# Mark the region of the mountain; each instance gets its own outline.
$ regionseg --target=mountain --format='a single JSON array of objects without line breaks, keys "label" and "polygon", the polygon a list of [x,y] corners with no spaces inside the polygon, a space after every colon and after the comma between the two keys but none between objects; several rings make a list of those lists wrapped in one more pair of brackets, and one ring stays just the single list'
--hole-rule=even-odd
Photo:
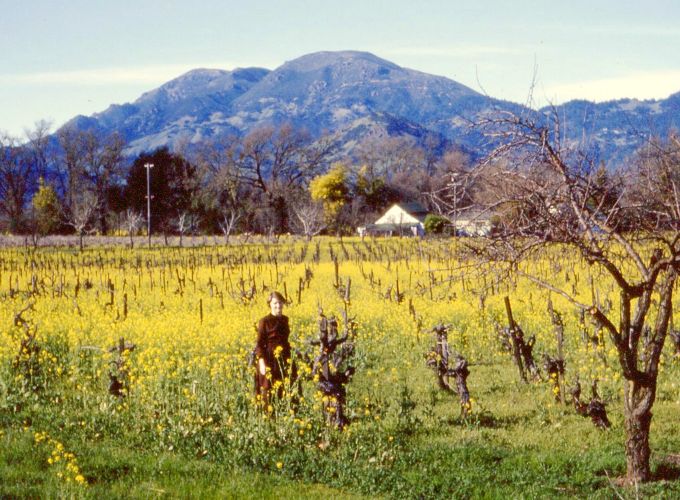
[{"label": "mountain", "polygon": [[151,150],[164,145],[171,145],[181,138],[187,136],[194,142],[218,134],[240,131],[228,122],[232,115],[232,102],[262,80],[271,71],[261,68],[246,68],[229,71],[209,69],[199,69],[193,70],[143,95],[133,103],[118,105],[111,105],[106,111],[87,117],[79,116],[64,125],[85,128],[94,127],[106,132],[116,131],[122,134],[130,145],[128,153],[135,153]]},{"label": "mountain", "polygon": [[[331,133],[347,152],[367,134],[409,135],[421,142],[432,135],[447,143],[453,143],[473,153],[483,154],[489,146],[483,137],[469,126],[477,117],[503,111],[532,112],[517,104],[488,97],[447,78],[404,68],[366,52],[342,51],[312,53],[290,61],[271,71],[263,68],[247,68],[230,71],[201,69],[193,70],[143,95],[133,103],[111,106],[106,110],[88,117],[79,116],[70,121],[67,126],[94,127],[106,132],[119,131],[129,143],[127,154],[133,155],[165,145],[171,146],[181,139],[193,142],[226,133],[242,134],[262,125],[288,122],[313,134]],[[662,134],[672,127],[680,128],[680,93],[664,101],[641,101],[625,100],[599,104],[582,101],[572,101],[556,108],[568,125],[568,138],[576,142],[585,137],[604,161],[619,160],[640,145],[651,131]]]},{"label": "mountain", "polygon": [[[648,140],[651,136],[666,136],[670,130],[680,130],[680,91],[663,100],[648,100],[626,99],[597,103],[580,100],[571,101],[555,108],[568,130],[567,136],[573,141],[585,141],[587,147],[603,161],[608,164],[619,164]],[[549,112],[546,107],[542,112]]]}]

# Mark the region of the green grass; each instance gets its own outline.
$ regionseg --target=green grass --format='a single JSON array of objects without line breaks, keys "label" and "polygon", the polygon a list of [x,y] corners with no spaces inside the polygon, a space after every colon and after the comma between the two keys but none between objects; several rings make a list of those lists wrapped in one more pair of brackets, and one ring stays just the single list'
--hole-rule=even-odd
[{"label": "green grass", "polygon": [[314,498],[361,498],[361,495],[348,493],[320,484],[308,484],[287,478],[281,474],[264,474],[243,470],[226,469],[218,463],[206,460],[192,459],[169,453],[159,455],[127,448],[116,442],[86,446],[79,450],[78,458],[89,484],[87,488],[66,484],[49,471],[47,463],[37,456],[31,433],[18,430],[8,432],[0,441],[0,497],[23,498],[48,498],[66,496],[89,498],[267,498],[275,499]]},{"label": "green grass", "polygon": [[[160,498],[341,498],[385,496],[399,498],[601,498],[670,497],[680,495],[680,466],[663,458],[680,450],[680,434],[677,422],[677,402],[667,397],[657,402],[652,430],[653,468],[663,479],[635,488],[618,487],[615,479],[625,473],[624,441],[620,400],[611,401],[608,407],[613,426],[608,432],[599,431],[586,419],[576,416],[571,408],[553,403],[546,384],[517,384],[512,365],[477,366],[469,380],[473,397],[477,402],[476,413],[466,421],[459,419],[456,397],[432,390],[435,376],[427,372],[414,374],[411,396],[416,405],[409,414],[396,417],[394,407],[384,413],[384,421],[371,424],[359,421],[351,426],[349,438],[337,439],[325,452],[314,446],[273,449],[272,460],[282,460],[282,469],[262,464],[268,450],[254,451],[249,464],[247,454],[242,454],[240,463],[219,454],[229,452],[216,443],[212,453],[199,460],[185,451],[159,452],[126,443],[125,430],[93,441],[81,436],[75,427],[51,430],[75,456],[90,486],[83,490],[58,479],[45,461],[49,454],[34,443],[32,426],[25,430],[6,419],[0,449],[0,496],[15,497]],[[40,426],[57,417],[44,415],[34,414],[33,425]],[[393,436],[393,445],[381,444]]]},{"label": "green grass", "polygon": [[[248,399],[252,391],[252,376],[235,377],[228,385],[198,369],[168,377],[168,386],[150,386],[155,392],[145,400],[133,391],[124,404],[108,394],[107,365],[87,351],[77,355],[55,335],[44,351],[60,355],[50,366],[76,367],[80,378],[47,376],[41,389],[20,389],[9,358],[0,367],[0,497],[37,498],[71,497],[98,498],[376,498],[593,498],[680,497],[680,440],[679,397],[680,358],[668,356],[661,373],[651,432],[652,466],[659,480],[634,488],[622,488],[617,481],[625,472],[621,382],[601,380],[600,391],[607,399],[612,429],[600,432],[589,420],[576,415],[571,405],[555,404],[547,382],[521,383],[508,355],[492,355],[498,346],[488,342],[493,330],[457,328],[450,342],[471,361],[468,385],[474,402],[472,415],[463,421],[456,398],[437,389],[434,373],[425,366],[424,355],[433,342],[430,334],[410,334],[414,327],[405,305],[370,300],[376,296],[358,276],[353,276],[354,310],[361,312],[356,359],[357,372],[349,384],[347,412],[353,420],[347,433],[325,428],[318,407],[306,406],[301,411],[310,426],[302,438],[290,420],[264,421]],[[51,447],[35,443],[35,432],[46,432],[76,456],[79,468],[88,483],[87,489],[63,482],[48,461]],[[585,396],[596,373],[578,358],[594,354],[579,343],[579,334],[572,329],[569,334],[567,354],[567,376],[570,383],[580,374]],[[390,334],[362,345],[364,332],[386,332]],[[543,317],[527,305],[524,326]],[[455,309],[457,302],[447,299],[460,316],[451,317],[463,326],[467,309]],[[316,388],[306,380],[306,398],[311,401]],[[535,352],[554,349],[552,342],[542,341]],[[196,417],[211,417],[211,425],[196,424]],[[525,326],[527,333],[540,333],[539,326]],[[195,400],[182,396],[184,390],[196,393]],[[315,269],[315,280],[324,280],[321,270]],[[370,307],[360,308],[363,297]],[[101,367],[101,376],[91,375]]]}]

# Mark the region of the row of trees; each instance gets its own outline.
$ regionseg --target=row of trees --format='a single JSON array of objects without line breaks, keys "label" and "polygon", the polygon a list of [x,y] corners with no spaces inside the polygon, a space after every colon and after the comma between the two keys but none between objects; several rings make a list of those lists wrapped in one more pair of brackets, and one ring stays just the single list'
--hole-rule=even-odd
[{"label": "row of trees", "polygon": [[42,122],[26,133],[26,142],[5,134],[0,134],[0,216],[4,230],[15,233],[39,231],[45,233],[63,231],[69,226],[74,230],[81,230],[88,225],[97,224],[104,232],[108,231],[108,212],[112,209],[110,191],[123,177],[124,172],[123,141],[118,134],[103,137],[91,132],[83,132],[72,129],[61,129],[56,139],[50,133],[49,124]]},{"label": "row of trees", "polygon": [[429,207],[433,199],[427,194],[444,188],[449,172],[464,172],[469,167],[467,155],[455,150],[441,154],[442,143],[431,140],[426,148],[405,137],[369,137],[349,155],[342,156],[330,138],[315,139],[289,125],[259,128],[244,136],[223,136],[197,144],[183,143],[173,151],[163,148],[129,159],[124,156],[126,145],[119,134],[103,135],[94,131],[66,127],[50,136],[48,124],[40,123],[27,133],[24,141],[4,135],[0,139],[0,223],[4,232],[41,234],[61,232],[135,233],[146,220],[146,164],[152,164],[150,179],[152,231],[165,234],[210,233],[254,232],[269,234],[296,232],[310,236],[319,232],[352,233],[357,225],[371,221],[391,203],[401,200],[418,200]]}]

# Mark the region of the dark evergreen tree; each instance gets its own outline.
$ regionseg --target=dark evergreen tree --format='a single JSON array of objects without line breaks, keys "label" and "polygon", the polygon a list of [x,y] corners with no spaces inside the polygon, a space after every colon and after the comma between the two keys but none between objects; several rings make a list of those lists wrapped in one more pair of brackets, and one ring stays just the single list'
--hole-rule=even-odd
[{"label": "dark evergreen tree", "polygon": [[159,231],[164,233],[173,232],[173,221],[183,212],[197,212],[197,176],[195,167],[181,156],[172,153],[164,146],[151,153],[142,153],[134,162],[128,174],[125,196],[129,207],[143,214],[147,214],[147,173],[145,165],[150,163],[154,166],[150,169],[151,216],[152,231]]}]

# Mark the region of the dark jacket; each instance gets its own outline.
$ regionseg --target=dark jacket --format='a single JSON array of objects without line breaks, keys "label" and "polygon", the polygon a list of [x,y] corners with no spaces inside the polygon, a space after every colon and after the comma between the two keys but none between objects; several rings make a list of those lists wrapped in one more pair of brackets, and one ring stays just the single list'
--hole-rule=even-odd
[{"label": "dark jacket", "polygon": [[[281,380],[285,374],[286,367],[289,362],[291,355],[291,347],[289,341],[290,331],[288,317],[284,315],[278,317],[269,314],[259,321],[257,330],[258,332],[257,343],[255,348],[256,362],[257,367],[257,359],[261,358],[265,360],[265,365],[270,368],[272,381]],[[281,347],[281,352],[277,360],[275,353],[277,347]]]}]

